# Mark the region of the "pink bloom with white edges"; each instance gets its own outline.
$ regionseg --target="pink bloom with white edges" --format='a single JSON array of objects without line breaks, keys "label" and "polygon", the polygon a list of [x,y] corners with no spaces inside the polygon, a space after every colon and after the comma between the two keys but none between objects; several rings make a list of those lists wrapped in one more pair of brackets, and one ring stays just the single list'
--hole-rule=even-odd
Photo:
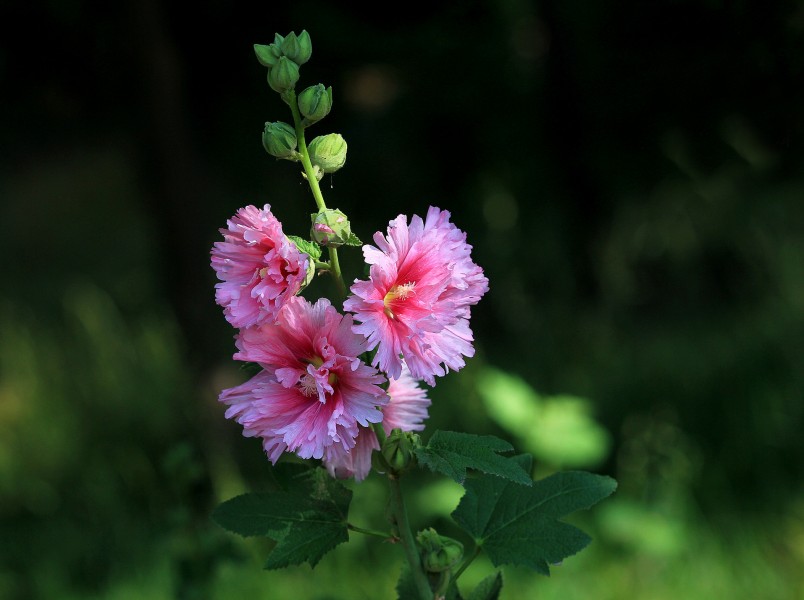
[{"label": "pink bloom with white edges", "polygon": [[[388,388],[389,402],[383,409],[383,430],[388,436],[394,428],[404,431],[420,431],[424,429],[423,421],[427,419],[430,402],[425,389],[420,388],[404,365],[400,379],[390,379]],[[339,445],[330,446],[325,452],[324,463],[331,475],[343,479],[353,477],[358,481],[364,480],[371,468],[371,453],[380,448],[375,432],[370,428],[360,427],[355,446],[348,451]]]},{"label": "pink bloom with white edges", "polygon": [[262,437],[265,451],[274,463],[284,451],[294,452],[303,458],[322,458],[327,450],[336,445],[345,451],[353,448],[360,428],[381,421],[383,416],[380,408],[389,402],[385,391],[377,385],[386,381],[383,376],[357,357],[366,350],[366,339],[352,331],[352,316],[342,316],[326,299],[320,299],[314,305],[299,297],[293,297],[280,311],[275,322],[240,330],[236,340],[239,352],[234,355],[234,359],[259,363],[265,369],[245,384],[222,392],[220,400],[230,406],[225,415],[244,426],[244,435]]},{"label": "pink bloom with white edges", "polygon": [[227,221],[228,229],[220,229],[225,241],[215,243],[212,252],[211,264],[221,282],[216,284],[216,302],[224,308],[225,319],[235,327],[242,328],[274,321],[281,307],[301,289],[307,275],[309,257],[300,251],[283,233],[281,224],[270,211],[270,205],[266,204],[262,210],[252,205],[239,209],[234,217]]},{"label": "pink bloom with white edges", "polygon": [[470,257],[472,247],[466,243],[466,234],[450,222],[450,213],[430,206],[425,220],[413,215],[409,225],[405,216],[401,215],[389,223],[387,238],[377,231],[373,239],[377,246],[363,245],[364,260],[371,265],[369,281],[356,281],[351,287],[352,295],[344,302],[344,309],[354,313],[358,323],[353,330],[367,337],[370,349],[378,347],[373,363],[391,377],[400,378],[403,358],[413,376],[435,386],[435,376],[444,376],[449,369],[456,371],[465,365],[463,357],[471,357],[474,353],[472,332],[469,326],[470,306],[476,304],[488,289],[488,281],[482,270]]}]

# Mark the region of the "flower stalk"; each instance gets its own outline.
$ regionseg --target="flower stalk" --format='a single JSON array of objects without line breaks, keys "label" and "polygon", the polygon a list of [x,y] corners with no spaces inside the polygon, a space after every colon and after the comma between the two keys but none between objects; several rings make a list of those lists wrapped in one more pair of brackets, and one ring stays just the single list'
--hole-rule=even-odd
[{"label": "flower stalk", "polygon": [[391,492],[390,503],[392,513],[396,521],[400,537],[411,572],[420,600],[432,600],[433,594],[422,566],[417,546],[410,527],[399,478],[396,474],[389,473],[388,478]]},{"label": "flower stalk", "polygon": [[[318,178],[311,162],[304,134],[304,126],[298,106],[297,96],[294,90],[289,90],[281,96],[290,107],[292,113],[301,163],[304,169],[304,173],[319,211],[327,209],[320,187]],[[328,251],[330,259],[330,272],[335,280],[339,295],[344,299],[347,295],[347,290],[342,274],[338,257],[337,249],[329,247]]]}]

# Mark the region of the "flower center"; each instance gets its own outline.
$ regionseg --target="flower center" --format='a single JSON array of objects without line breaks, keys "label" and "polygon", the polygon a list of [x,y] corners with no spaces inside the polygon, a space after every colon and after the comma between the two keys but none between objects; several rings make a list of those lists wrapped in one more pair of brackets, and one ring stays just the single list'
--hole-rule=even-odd
[{"label": "flower center", "polygon": [[406,283],[397,285],[391,288],[386,294],[383,299],[384,309],[384,313],[391,319],[396,320],[396,316],[391,307],[391,303],[400,300],[406,300],[410,295],[415,294],[415,282],[408,282]]},{"label": "flower center", "polygon": [[299,388],[303,395],[307,397],[311,397],[317,395],[317,388],[315,379],[312,375],[307,374],[300,379],[299,384]]},{"label": "flower center", "polygon": [[[316,378],[308,373],[299,380],[299,388],[306,397],[310,397],[317,394]],[[320,356],[315,355],[308,359],[303,359],[303,361],[314,366],[317,369],[323,365],[324,361]],[[329,385],[334,387],[338,380],[337,374],[330,372],[327,379]]]}]

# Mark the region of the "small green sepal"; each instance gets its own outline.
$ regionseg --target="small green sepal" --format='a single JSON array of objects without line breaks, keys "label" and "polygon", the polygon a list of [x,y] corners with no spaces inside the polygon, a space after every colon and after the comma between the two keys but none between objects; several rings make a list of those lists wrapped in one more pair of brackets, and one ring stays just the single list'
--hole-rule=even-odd
[{"label": "small green sepal", "polygon": [[350,236],[343,244],[347,246],[359,247],[363,245],[363,242],[352,232]]},{"label": "small green sepal", "polygon": [[294,89],[299,77],[299,68],[297,64],[285,56],[281,56],[277,61],[275,65],[268,71],[268,83],[273,90],[281,94],[290,90]]},{"label": "small green sepal", "polygon": [[264,148],[268,154],[277,158],[291,160],[298,160],[298,154],[295,150],[297,146],[297,140],[295,130],[292,126],[279,120],[278,122],[266,122],[262,137],[262,141]]},{"label": "small green sepal", "polygon": [[315,137],[308,147],[311,162],[319,167],[325,173],[332,173],[338,170],[344,166],[346,160],[347,148],[347,143],[341,135],[336,133]]},{"label": "small green sepal", "polygon": [[330,111],[332,107],[332,87],[325,88],[323,84],[316,84],[318,85],[308,87],[299,94],[298,99],[298,106],[301,113],[305,118],[308,124],[314,123],[325,117]]}]

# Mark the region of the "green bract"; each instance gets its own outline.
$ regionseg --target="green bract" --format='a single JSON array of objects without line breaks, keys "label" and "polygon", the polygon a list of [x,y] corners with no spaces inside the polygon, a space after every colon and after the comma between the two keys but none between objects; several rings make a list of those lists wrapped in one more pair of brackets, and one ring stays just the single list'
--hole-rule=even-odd
[{"label": "green bract", "polygon": [[314,123],[329,114],[332,106],[332,87],[326,88],[321,84],[308,87],[299,94],[298,99],[298,106],[301,113],[310,123]]},{"label": "green bract", "polygon": [[297,64],[285,56],[281,56],[277,61],[275,65],[268,71],[268,83],[273,90],[279,93],[283,93],[294,88],[299,78],[299,68]]},{"label": "green bract", "polygon": [[288,124],[283,122],[266,122],[262,138],[263,145],[267,153],[277,158],[292,160],[298,160],[295,150],[297,145],[297,140],[294,128]]},{"label": "green bract", "polygon": [[336,171],[343,167],[345,163],[347,151],[347,143],[341,135],[332,133],[327,135],[314,138],[308,147],[310,158],[312,163],[317,166],[325,173],[331,173]]}]

